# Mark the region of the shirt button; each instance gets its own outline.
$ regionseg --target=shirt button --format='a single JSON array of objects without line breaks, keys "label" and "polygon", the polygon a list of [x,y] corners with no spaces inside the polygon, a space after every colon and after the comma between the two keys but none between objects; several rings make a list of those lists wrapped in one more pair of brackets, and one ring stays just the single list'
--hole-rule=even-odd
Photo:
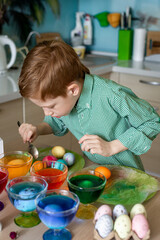
[{"label": "shirt button", "polygon": [[89,103],[86,103],[86,107],[89,108],[90,108],[90,107]]},{"label": "shirt button", "polygon": [[84,118],[84,114],[82,112],[81,116],[82,120]]}]

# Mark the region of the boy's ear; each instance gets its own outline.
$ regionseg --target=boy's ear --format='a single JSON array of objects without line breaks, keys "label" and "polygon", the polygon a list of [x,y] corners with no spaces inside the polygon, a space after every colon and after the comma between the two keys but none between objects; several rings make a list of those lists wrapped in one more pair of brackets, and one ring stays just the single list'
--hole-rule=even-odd
[{"label": "boy's ear", "polygon": [[67,88],[68,95],[69,94],[73,96],[77,96],[79,93],[80,89],[79,85],[75,83],[71,83]]}]

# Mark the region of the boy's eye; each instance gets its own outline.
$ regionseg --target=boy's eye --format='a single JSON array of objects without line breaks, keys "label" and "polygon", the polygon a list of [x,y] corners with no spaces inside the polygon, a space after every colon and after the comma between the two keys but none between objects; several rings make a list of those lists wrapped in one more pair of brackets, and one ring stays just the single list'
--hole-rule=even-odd
[{"label": "boy's eye", "polygon": [[54,105],[53,105],[48,108],[54,108],[56,106]]}]

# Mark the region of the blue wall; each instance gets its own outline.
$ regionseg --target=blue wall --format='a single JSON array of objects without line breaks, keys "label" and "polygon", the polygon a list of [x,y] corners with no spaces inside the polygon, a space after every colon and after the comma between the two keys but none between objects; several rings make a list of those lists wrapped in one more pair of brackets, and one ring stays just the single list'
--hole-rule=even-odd
[{"label": "blue wall", "polygon": [[53,14],[51,10],[47,5],[46,10],[46,14],[44,23],[40,26],[36,26],[34,27],[36,31],[41,32],[59,32],[64,40],[68,43],[69,43],[70,39],[70,31],[74,28],[75,24],[75,12],[79,11],[78,10],[78,1],[76,0],[59,0],[60,8],[60,17],[58,18],[56,18]]}]

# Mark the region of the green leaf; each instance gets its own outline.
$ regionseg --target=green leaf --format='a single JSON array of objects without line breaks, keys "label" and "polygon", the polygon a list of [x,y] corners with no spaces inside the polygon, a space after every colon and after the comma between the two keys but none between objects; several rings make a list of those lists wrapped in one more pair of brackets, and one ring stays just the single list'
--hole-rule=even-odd
[{"label": "green leaf", "polygon": [[52,10],[55,15],[55,16],[59,16],[60,14],[60,9],[58,0],[46,0],[47,4],[50,6]]},{"label": "green leaf", "polygon": [[39,8],[39,6],[35,4],[34,6],[33,4],[34,12],[34,16],[33,16],[35,21],[36,21],[39,26],[42,22],[44,18],[44,11],[43,10]]}]

